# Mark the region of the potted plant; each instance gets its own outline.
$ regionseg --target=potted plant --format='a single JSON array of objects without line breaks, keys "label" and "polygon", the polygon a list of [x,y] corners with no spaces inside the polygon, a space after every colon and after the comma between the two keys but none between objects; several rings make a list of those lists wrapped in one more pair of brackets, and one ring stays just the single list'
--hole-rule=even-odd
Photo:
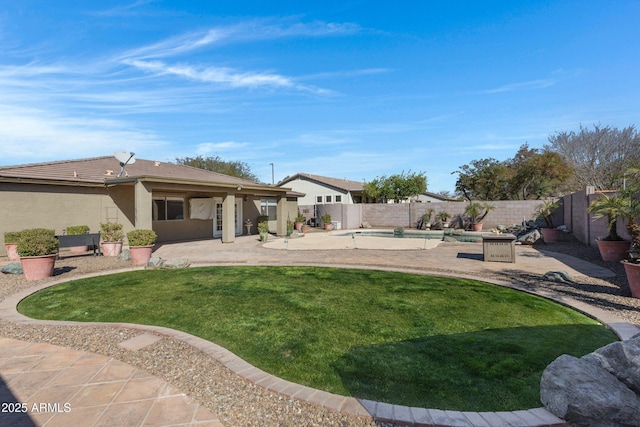
[{"label": "potted plant", "polygon": [[293,232],[294,227],[294,223],[288,218],[287,220],[286,227],[286,236],[291,236],[291,235]]},{"label": "potted plant", "polygon": [[628,192],[622,192],[611,196],[604,194],[589,205],[588,212],[593,214],[593,220],[606,218],[608,231],[608,236],[596,240],[601,256],[604,261],[609,261],[618,262],[625,258],[632,242],[622,239],[617,232],[617,223],[620,218],[630,218],[633,201],[633,196]]},{"label": "potted plant", "polygon": [[145,229],[136,229],[127,233],[127,238],[129,245],[130,256],[131,260],[134,265],[147,265],[151,257],[154,245],[157,239],[157,235],[153,230]]},{"label": "potted plant", "polygon": [[104,256],[119,256],[122,250],[123,241],[124,235],[122,230],[123,228],[122,224],[109,222],[105,223],[101,223],[101,235],[102,243],[101,241],[102,252]]},{"label": "potted plant", "polygon": [[543,226],[539,229],[545,243],[550,243],[558,241],[560,236],[561,231],[554,226],[553,219],[553,215],[555,211],[559,206],[559,202],[556,200],[548,200],[536,207],[535,216],[535,220],[543,220]]},{"label": "potted plant", "polygon": [[420,226],[421,229],[430,229],[432,225],[431,223],[431,219],[434,212],[434,209],[430,208],[427,208],[425,214],[423,214],[422,219]]},{"label": "potted plant", "polygon": [[[66,229],[66,235],[83,235],[89,233],[89,226],[83,225],[79,225],[77,226],[68,226]],[[73,246],[69,248],[70,252],[75,253],[82,253],[88,251],[88,246]]]},{"label": "potted plant", "polygon": [[299,211],[298,214],[295,219],[295,228],[298,232],[302,232],[302,228],[305,223],[305,218]]},{"label": "potted plant", "polygon": [[449,224],[448,219],[451,218],[451,214],[443,210],[444,211],[441,211],[436,214],[436,218],[440,221],[443,228],[448,228]]},{"label": "potted plant", "polygon": [[54,271],[55,261],[57,254],[59,243],[55,236],[55,231],[50,229],[36,228],[21,231],[18,241],[17,248],[23,270],[23,274],[27,280],[37,280],[52,276]]},{"label": "potted plant", "polygon": [[640,298],[640,224],[638,224],[637,220],[640,216],[640,200],[632,196],[628,215],[627,231],[631,237],[631,241],[629,253],[629,259],[625,260],[621,260],[624,266],[632,296],[636,298]]},{"label": "potted plant", "polygon": [[258,230],[260,237],[260,241],[265,242],[267,241],[269,233],[269,230],[268,221],[259,221],[258,224]]},{"label": "potted plant", "polygon": [[491,211],[496,207],[486,202],[473,202],[473,201],[468,204],[465,209],[465,213],[468,217],[473,231],[482,231],[482,221],[487,215]]},{"label": "potted plant", "polygon": [[332,225],[331,221],[332,219],[331,215],[327,213],[322,215],[321,218],[324,225],[324,229],[328,231],[332,230]]},{"label": "potted plant", "polygon": [[7,256],[10,261],[18,261],[20,258],[17,251],[17,247],[20,235],[20,232],[4,232],[4,239]]}]

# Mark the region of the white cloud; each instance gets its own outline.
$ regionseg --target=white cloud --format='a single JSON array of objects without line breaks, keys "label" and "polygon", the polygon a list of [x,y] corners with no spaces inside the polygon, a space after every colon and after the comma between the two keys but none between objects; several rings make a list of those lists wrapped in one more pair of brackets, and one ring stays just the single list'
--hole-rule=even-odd
[{"label": "white cloud", "polygon": [[539,79],[526,82],[514,83],[509,84],[496,88],[481,91],[478,93],[485,94],[492,94],[499,93],[508,92],[516,90],[539,89],[548,87],[552,86],[556,84],[556,80],[552,79]]},{"label": "white cloud", "polygon": [[159,61],[126,60],[126,63],[141,70],[153,73],[157,75],[174,75],[196,81],[219,84],[234,88],[241,88],[274,87],[292,89],[320,94],[328,94],[332,92],[312,86],[297,84],[290,78],[278,74],[268,73],[240,72],[228,67],[208,67],[200,69],[186,65],[169,65]]},{"label": "white cloud", "polygon": [[221,151],[231,151],[242,148],[246,147],[249,143],[243,143],[232,141],[226,141],[228,142],[210,143],[202,143],[197,145],[196,149],[196,153],[204,155],[214,153]]},{"label": "white cloud", "polygon": [[19,109],[14,106],[0,105],[0,149],[3,154],[3,163],[17,163],[25,160],[68,159],[104,155],[118,149],[150,151],[150,148],[165,145],[151,133],[137,130],[128,123],[109,120],[91,119],[76,117],[64,117],[33,109]]}]

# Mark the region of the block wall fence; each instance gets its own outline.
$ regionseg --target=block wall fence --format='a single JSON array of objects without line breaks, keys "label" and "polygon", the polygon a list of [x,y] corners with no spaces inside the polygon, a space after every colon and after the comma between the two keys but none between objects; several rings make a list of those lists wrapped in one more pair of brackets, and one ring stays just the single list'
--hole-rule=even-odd
[{"label": "block wall fence", "polygon": [[[300,210],[305,212],[306,218],[317,217],[329,212],[334,222],[340,222],[342,229],[350,229],[359,228],[364,221],[375,227],[390,228],[400,226],[407,228],[416,228],[419,221],[429,208],[435,212],[446,211],[453,216],[463,213],[468,202],[429,202],[427,203],[374,204],[332,204],[300,206]],[[606,219],[593,220],[593,216],[586,211],[590,203],[605,194],[615,193],[615,191],[595,192],[592,186],[585,189],[559,198],[560,207],[554,214],[554,226],[565,225],[577,240],[594,247],[596,238],[607,236],[608,232]],[[484,230],[489,230],[500,225],[509,226],[533,219],[537,208],[542,202],[541,200],[517,200],[513,201],[494,201],[488,202],[497,208],[490,212],[484,220]],[[626,239],[630,238],[624,221],[618,221],[617,230],[620,236]]]}]

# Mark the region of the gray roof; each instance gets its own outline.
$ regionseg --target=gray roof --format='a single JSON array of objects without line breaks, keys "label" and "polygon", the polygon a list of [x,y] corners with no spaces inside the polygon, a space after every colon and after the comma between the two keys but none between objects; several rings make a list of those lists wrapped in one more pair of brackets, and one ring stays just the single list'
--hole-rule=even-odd
[{"label": "gray roof", "polygon": [[113,155],[93,158],[59,161],[11,166],[0,166],[0,179],[13,179],[62,182],[72,184],[90,184],[103,185],[109,181],[128,178],[155,178],[234,185],[269,187],[273,189],[273,187],[234,177],[223,174],[178,164],[138,159],[132,164],[128,164],[122,177],[118,178],[121,169],[119,161]]},{"label": "gray roof", "polygon": [[278,187],[297,179],[302,179],[307,180],[346,191],[355,192],[359,192],[363,191],[363,183],[361,182],[323,176],[304,173],[298,173],[286,178],[277,184]]}]

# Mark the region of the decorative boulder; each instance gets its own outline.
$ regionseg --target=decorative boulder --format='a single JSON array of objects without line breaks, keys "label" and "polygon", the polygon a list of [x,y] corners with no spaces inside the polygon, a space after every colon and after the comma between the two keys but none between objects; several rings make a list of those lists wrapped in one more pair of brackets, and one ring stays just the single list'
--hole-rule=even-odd
[{"label": "decorative boulder", "polygon": [[165,261],[161,258],[157,256],[152,256],[149,261],[147,265],[149,267],[157,268],[161,268],[163,266],[164,262]]},{"label": "decorative boulder", "polygon": [[23,272],[22,266],[20,262],[12,262],[1,268],[0,270],[1,272],[7,274],[15,274],[19,275],[24,273]]},{"label": "decorative boulder", "polygon": [[184,268],[188,267],[190,265],[190,261],[187,259],[176,259],[172,260],[164,260],[163,264],[163,268],[171,269]]},{"label": "decorative boulder", "polygon": [[569,274],[565,271],[549,271],[543,275],[543,279],[551,281],[553,281],[561,283],[571,283],[574,281],[573,280]]},{"label": "decorative boulder", "polygon": [[565,355],[560,356],[545,369],[541,381],[540,389],[542,402],[547,409],[555,415],[571,423],[582,426],[607,427],[640,427],[640,398],[638,391],[640,384],[640,334],[624,342],[615,342],[581,358]]},{"label": "decorative boulder", "polygon": [[600,366],[615,376],[634,392],[640,395],[640,335],[637,335],[626,341],[618,341],[601,348],[590,354],[583,357],[583,359]]},{"label": "decorative boulder", "polygon": [[122,250],[118,256],[118,259],[124,261],[130,261],[131,259],[130,254],[130,250],[126,248],[124,249],[122,249]]},{"label": "decorative boulder", "polygon": [[538,240],[541,238],[541,234],[540,234],[539,230],[535,229],[533,230],[528,232],[520,236],[519,235],[515,242],[519,242],[524,245],[532,245]]}]

